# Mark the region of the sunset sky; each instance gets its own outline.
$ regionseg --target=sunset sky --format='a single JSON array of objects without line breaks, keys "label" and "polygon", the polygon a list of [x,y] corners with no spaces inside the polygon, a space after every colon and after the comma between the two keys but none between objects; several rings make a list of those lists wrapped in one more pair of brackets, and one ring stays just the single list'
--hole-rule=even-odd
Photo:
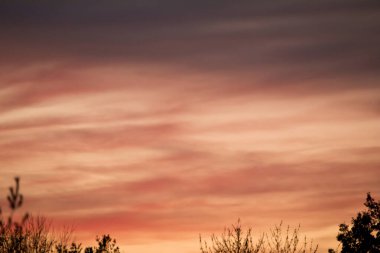
[{"label": "sunset sky", "polygon": [[367,191],[380,200],[380,1],[327,0],[323,1],[218,1],[204,0],[180,1],[173,0],[97,1],[28,1],[8,0],[0,2],[0,206],[6,206],[5,198],[14,176],[21,176],[21,189],[26,198],[23,210],[49,217],[57,226],[74,225],[77,240],[93,245],[96,235],[110,233],[126,253],[199,253],[199,234],[208,237],[241,218],[244,227],[253,227],[255,237],[282,222],[294,226],[301,224],[301,232],[318,243],[322,253],[337,246],[336,237],[339,223],[347,222],[362,209]]}]

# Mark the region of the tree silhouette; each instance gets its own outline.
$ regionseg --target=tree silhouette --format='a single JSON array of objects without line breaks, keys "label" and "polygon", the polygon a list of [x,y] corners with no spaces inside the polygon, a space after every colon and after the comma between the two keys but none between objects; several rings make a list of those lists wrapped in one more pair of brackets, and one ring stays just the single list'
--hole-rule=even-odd
[{"label": "tree silhouette", "polygon": [[116,240],[111,238],[111,237],[108,233],[107,235],[103,235],[101,238],[99,237],[96,238],[97,243],[98,243],[97,247],[91,248],[93,247],[88,247],[85,249],[85,253],[120,253],[120,249],[119,248],[116,244]]},{"label": "tree silhouette", "polygon": [[[337,236],[337,240],[341,243],[342,247],[341,253],[379,253],[380,251],[380,202],[376,202],[372,197],[370,193],[367,193],[366,201],[364,204],[367,208],[367,210],[358,213],[356,218],[352,218],[351,226],[344,223],[339,225],[339,232]],[[331,253],[336,252],[330,248],[329,252]]]},{"label": "tree silhouette", "polygon": [[23,227],[29,216],[27,212],[20,221],[22,222],[17,222],[13,220],[13,216],[16,211],[22,206],[23,202],[23,196],[20,192],[20,181],[18,177],[15,178],[15,187],[9,187],[9,194],[7,198],[10,210],[10,213],[6,222],[2,214],[2,210],[0,207],[0,252],[21,252],[25,248],[26,242],[26,238],[23,232]]},{"label": "tree silhouette", "polygon": [[0,226],[6,226],[11,227],[12,225],[14,226],[18,226],[24,223],[28,218],[28,213],[25,214],[22,219],[21,224],[13,221],[13,216],[16,210],[20,208],[22,206],[23,202],[23,196],[20,192],[20,181],[19,177],[15,177],[15,187],[9,187],[9,194],[7,197],[8,202],[11,212],[8,218],[7,224],[3,219],[2,214],[2,210],[0,207],[0,218],[1,216],[0,222]]}]

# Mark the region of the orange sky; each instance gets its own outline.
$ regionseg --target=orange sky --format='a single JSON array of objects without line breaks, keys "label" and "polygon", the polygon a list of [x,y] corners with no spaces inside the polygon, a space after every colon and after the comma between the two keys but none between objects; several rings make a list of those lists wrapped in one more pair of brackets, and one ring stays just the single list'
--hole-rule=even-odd
[{"label": "orange sky", "polygon": [[374,1],[356,2],[324,1],[311,5],[299,3],[264,4],[245,2],[240,6],[223,3],[214,7],[211,1],[197,2],[181,6],[172,1],[165,1],[161,10],[156,2],[142,4],[117,1],[103,2],[88,7],[87,1],[79,1],[75,5],[41,2],[33,3],[3,3],[0,13],[1,27],[0,94],[0,190],[3,206],[7,189],[15,175],[21,176],[22,190],[26,199],[25,210],[52,218],[56,224],[74,224],[78,241],[92,242],[97,234],[111,233],[126,252],[199,253],[198,236],[222,232],[223,228],[242,218],[243,225],[252,226],[255,236],[281,222],[294,226],[301,224],[302,232],[319,244],[322,252],[337,245],[335,238],[339,223],[348,222],[361,208],[368,191],[378,200],[380,196],[380,118],[379,33],[379,4]]}]

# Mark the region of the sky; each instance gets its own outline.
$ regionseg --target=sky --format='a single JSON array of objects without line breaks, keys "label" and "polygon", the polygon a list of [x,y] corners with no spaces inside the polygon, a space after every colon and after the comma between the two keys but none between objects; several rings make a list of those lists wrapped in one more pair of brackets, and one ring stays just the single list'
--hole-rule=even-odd
[{"label": "sky", "polygon": [[362,209],[368,191],[377,200],[380,196],[380,1],[325,0],[317,1],[176,1],[172,0],[108,1],[32,1],[6,0],[0,2],[0,202],[4,207],[7,190],[15,176],[21,176],[21,189],[25,197],[24,210],[49,217],[56,226],[74,226],[77,240],[93,245],[96,235],[111,233],[125,252],[146,253],[199,253],[199,234],[206,238],[241,219],[244,228],[252,227],[255,237],[281,223],[295,227],[300,224],[302,233],[319,245],[321,253],[337,246],[338,224],[349,221]]}]

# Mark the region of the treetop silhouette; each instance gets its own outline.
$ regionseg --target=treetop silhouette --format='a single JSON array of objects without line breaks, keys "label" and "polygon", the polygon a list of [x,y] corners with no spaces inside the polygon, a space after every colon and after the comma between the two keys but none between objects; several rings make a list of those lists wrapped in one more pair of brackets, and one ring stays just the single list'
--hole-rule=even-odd
[{"label": "treetop silhouette", "polygon": [[[376,202],[369,192],[367,195],[366,201],[364,204],[367,209],[358,213],[356,217],[351,219],[351,226],[344,223],[339,225],[339,232],[337,236],[337,240],[341,243],[342,248],[340,253],[379,253],[380,251],[380,201]],[[331,249],[328,251],[331,253],[337,252]]]}]

